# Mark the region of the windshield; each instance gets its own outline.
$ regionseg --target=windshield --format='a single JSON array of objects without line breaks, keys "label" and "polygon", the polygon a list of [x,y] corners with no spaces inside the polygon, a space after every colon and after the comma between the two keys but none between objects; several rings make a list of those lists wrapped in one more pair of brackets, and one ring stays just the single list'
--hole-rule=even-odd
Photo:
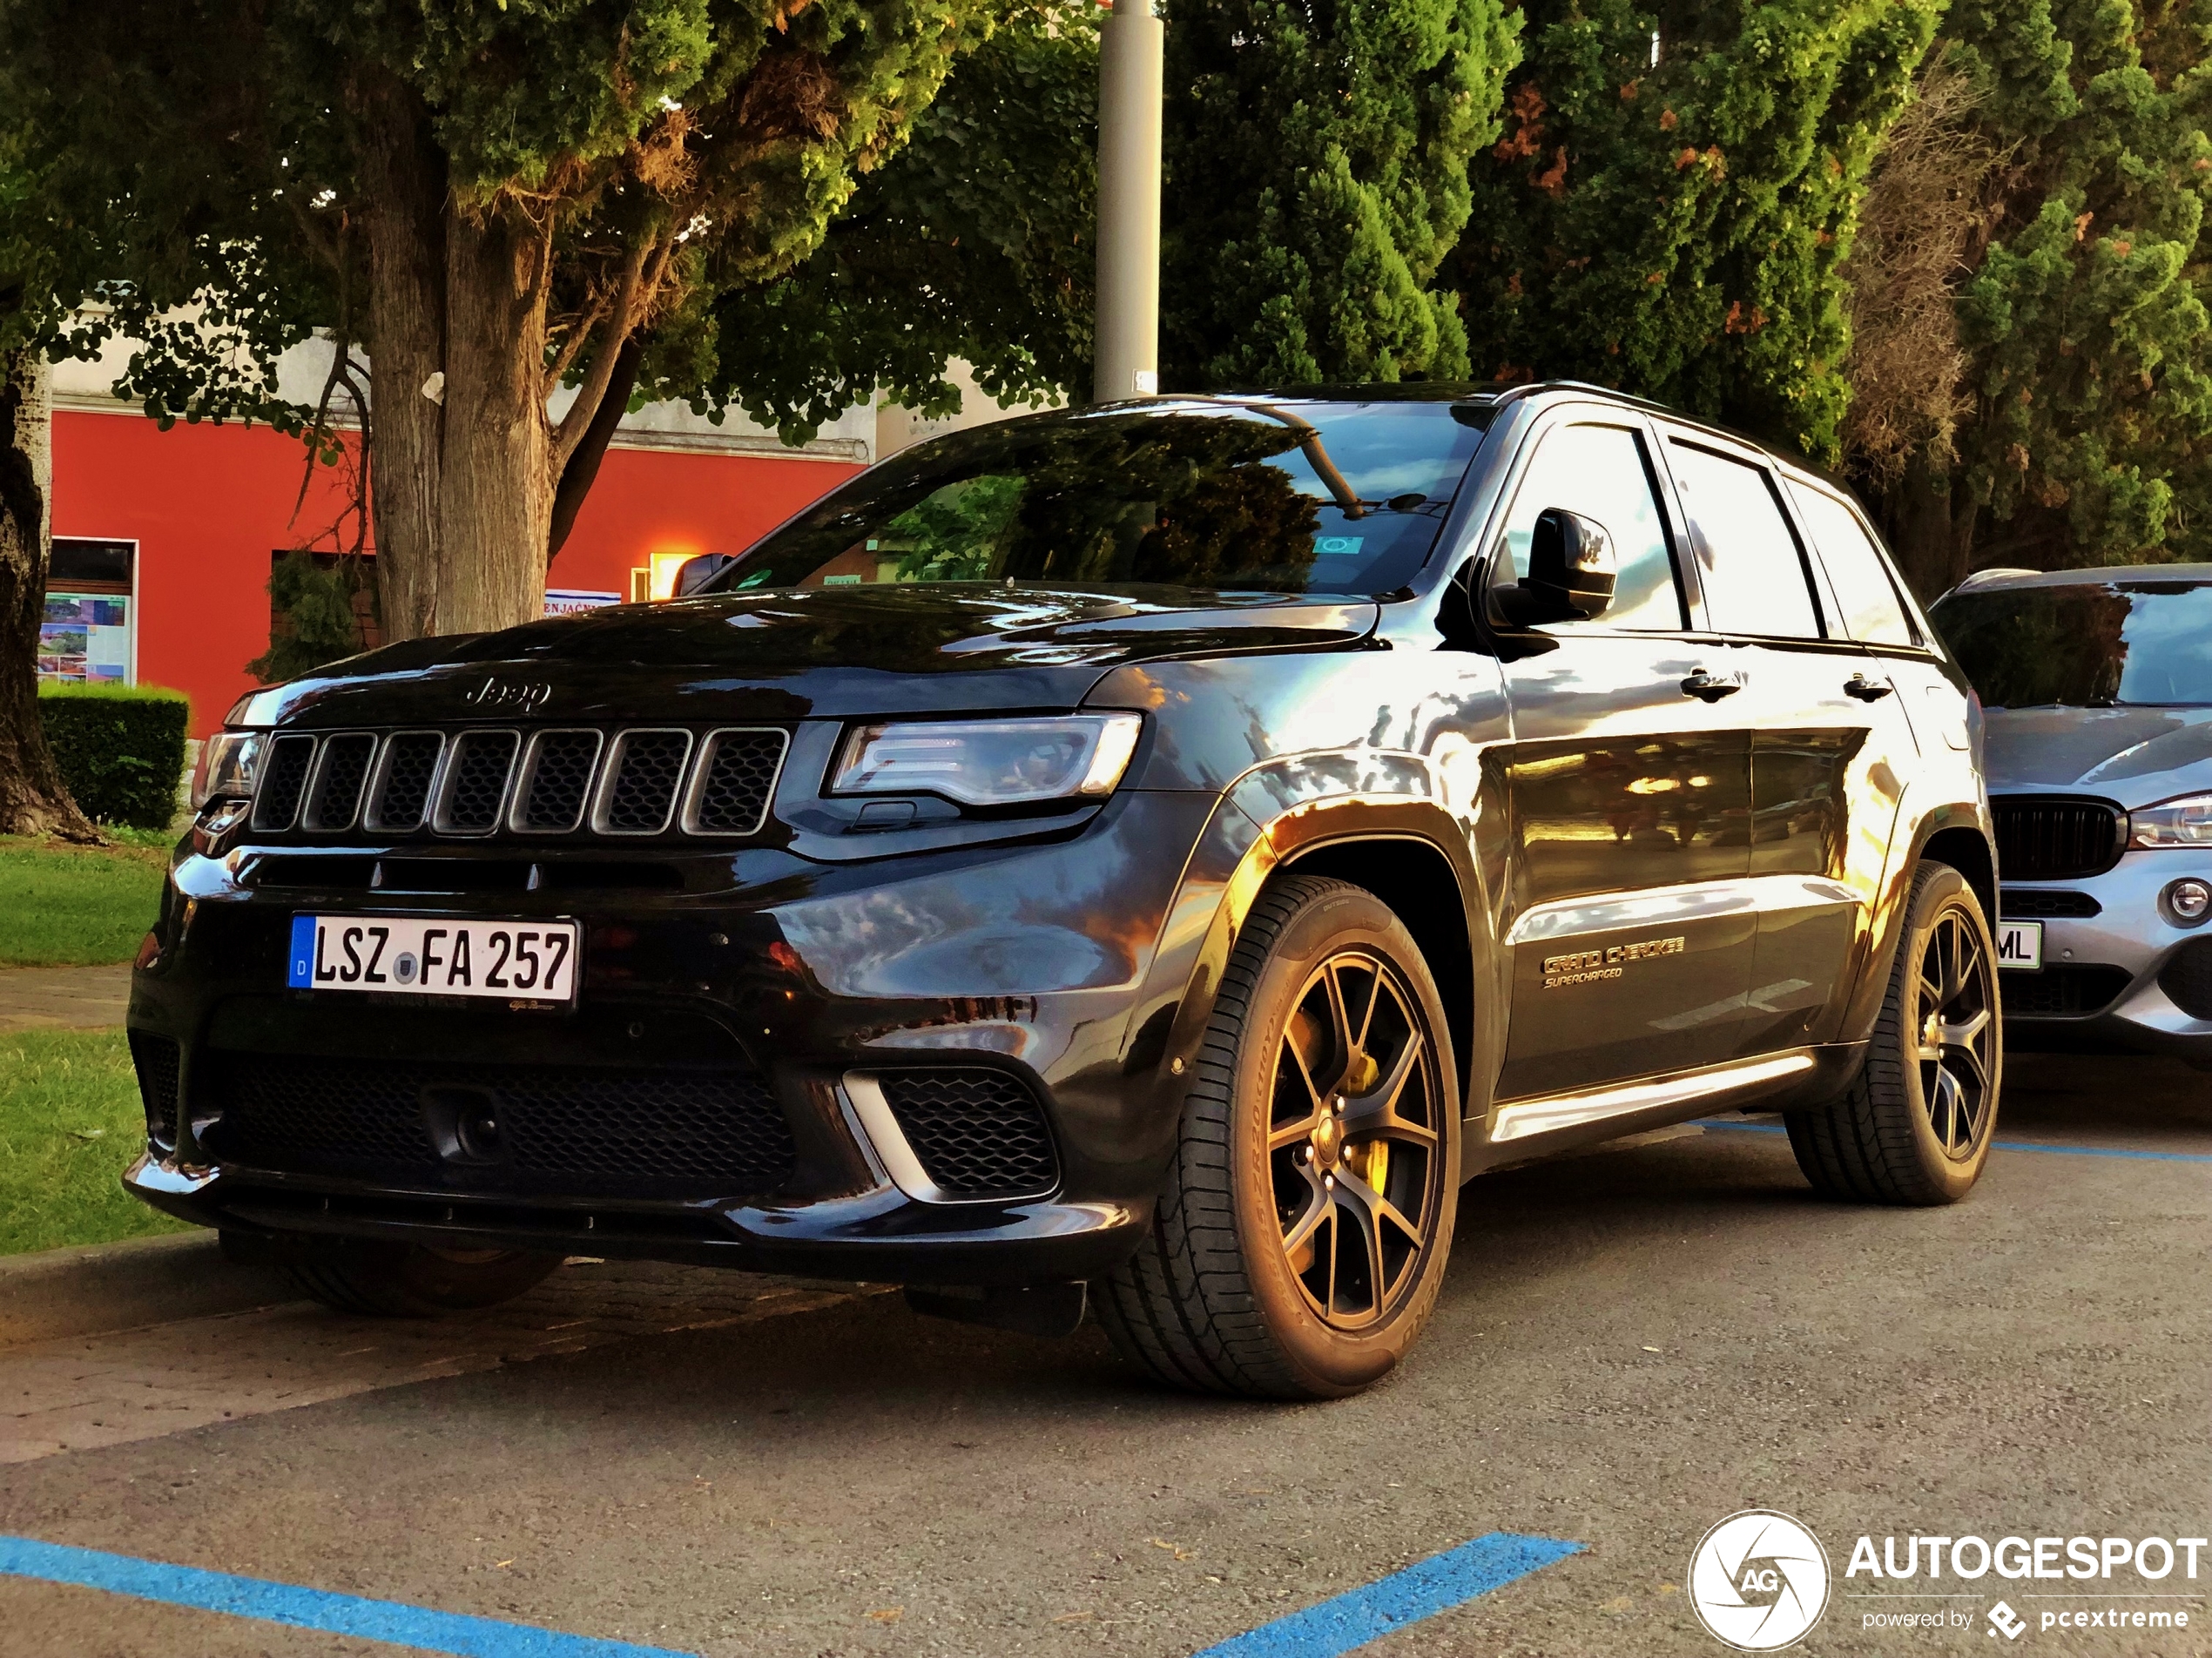
[{"label": "windshield", "polygon": [[1985,704],[1994,707],[2212,704],[2212,581],[2143,579],[1971,592],[1946,597],[1931,616]]},{"label": "windshield", "polygon": [[1434,403],[1213,403],[1163,400],[1157,408],[1036,416],[948,435],[873,468],[759,543],[708,584],[705,591],[931,583],[1044,583],[1114,589],[1154,583],[1221,591],[1368,595],[1403,587],[1426,560],[1488,414],[1480,406]]}]

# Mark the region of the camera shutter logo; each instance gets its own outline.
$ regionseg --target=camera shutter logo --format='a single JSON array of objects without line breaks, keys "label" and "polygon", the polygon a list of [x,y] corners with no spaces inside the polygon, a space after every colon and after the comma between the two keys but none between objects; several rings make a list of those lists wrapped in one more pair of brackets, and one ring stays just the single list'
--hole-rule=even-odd
[{"label": "camera shutter logo", "polygon": [[1819,1621],[1830,1595],[1831,1571],[1824,1550],[1809,1529],[1789,1516],[1773,1511],[1749,1510],[1730,1516],[1710,1530],[1693,1554],[1688,1583],[1690,1603],[1710,1634],[1729,1646],[1745,1652],[1774,1652],[1796,1643]]}]

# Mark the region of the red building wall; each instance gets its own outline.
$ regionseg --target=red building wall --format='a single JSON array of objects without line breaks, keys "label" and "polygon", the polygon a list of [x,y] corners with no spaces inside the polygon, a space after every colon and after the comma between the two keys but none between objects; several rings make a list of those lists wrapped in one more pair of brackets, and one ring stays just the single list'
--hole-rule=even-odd
[{"label": "red building wall", "polygon": [[[244,665],[268,647],[270,555],[332,523],[342,503],[338,470],[321,468],[294,522],[304,455],[300,443],[266,428],[179,425],[165,432],[144,417],[62,410],[54,415],[53,534],[137,542],[138,680],[181,690],[192,697],[193,735],[215,730],[231,703],[254,685]],[[568,543],[550,569],[550,586],[628,593],[631,570],[656,552],[735,552],[860,468],[846,463],[765,456],[618,448],[610,451]]]}]

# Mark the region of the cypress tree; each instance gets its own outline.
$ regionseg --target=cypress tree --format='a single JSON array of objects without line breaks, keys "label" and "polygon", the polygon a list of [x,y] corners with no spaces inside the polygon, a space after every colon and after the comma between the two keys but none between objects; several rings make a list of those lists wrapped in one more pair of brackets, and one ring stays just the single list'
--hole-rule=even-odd
[{"label": "cypress tree", "polygon": [[1508,91],[1506,133],[1473,165],[1474,220],[1440,280],[1460,293],[1475,372],[1502,380],[1565,375],[1615,386],[1743,427],[1824,459],[1834,456],[1847,393],[1842,370],[1848,339],[1838,266],[1850,246],[1858,194],[1882,133],[1903,105],[1933,32],[1939,0],[1767,0],[1764,3],[1636,4],[1635,0],[1530,0],[1523,8],[1526,57]]},{"label": "cypress tree", "polygon": [[1470,157],[1497,136],[1502,78],[1518,57],[1514,25],[1499,0],[1172,0],[1167,8],[1161,380],[1166,388],[1465,377],[1466,344],[1449,296],[1431,291],[1431,280],[1468,219]]}]

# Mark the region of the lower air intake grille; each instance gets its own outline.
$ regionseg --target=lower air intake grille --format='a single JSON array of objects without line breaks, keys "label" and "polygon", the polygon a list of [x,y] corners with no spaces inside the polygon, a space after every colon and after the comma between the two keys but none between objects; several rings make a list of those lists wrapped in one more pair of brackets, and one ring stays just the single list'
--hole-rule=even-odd
[{"label": "lower air intake grille", "polygon": [[2110,803],[2092,799],[2040,796],[2001,796],[1991,800],[1999,845],[2000,877],[2018,880],[2074,880],[2100,874],[2116,865],[2122,849],[2124,814]]},{"label": "lower air intake grille", "polygon": [[772,1190],[789,1180],[796,1156],[788,1125],[764,1085],[752,1075],[721,1072],[411,1063],[234,1054],[219,1056],[219,1094],[225,1108],[221,1153],[259,1166],[294,1172],[438,1177],[444,1168],[425,1113],[424,1095],[442,1091],[488,1097],[496,1112],[504,1162],[461,1166],[472,1190],[554,1186],[578,1196],[645,1190],[709,1196]]},{"label": "lower air intake grille", "polygon": [[2175,1005],[2195,1020],[2212,1020],[2212,938],[2194,940],[2178,948],[2161,970],[2158,981],[2162,990]]},{"label": "lower air intake grille", "polygon": [[2037,973],[2006,973],[2000,975],[2002,1012],[2007,1016],[2048,1017],[2080,1016],[2097,1013],[2111,1004],[2132,983],[2132,975],[2124,969],[2106,966],[2073,966],[2046,968]]},{"label": "lower air intake grille", "polygon": [[129,1033],[129,1046],[140,1088],[150,1141],[163,1152],[175,1149],[179,1116],[179,1049],[178,1043],[170,1038],[135,1032]]},{"label": "lower air intake grille", "polygon": [[2071,918],[2089,918],[2101,913],[2102,907],[2098,900],[2086,893],[2005,887],[2000,893],[2000,913],[2004,919]]},{"label": "lower air intake grille", "polygon": [[1024,1084],[1001,1072],[965,1068],[892,1073],[880,1077],[882,1093],[916,1156],[933,1183],[948,1195],[967,1198],[1009,1198],[1042,1195],[1057,1183],[1058,1173],[1053,1143],[1038,1102]]}]

